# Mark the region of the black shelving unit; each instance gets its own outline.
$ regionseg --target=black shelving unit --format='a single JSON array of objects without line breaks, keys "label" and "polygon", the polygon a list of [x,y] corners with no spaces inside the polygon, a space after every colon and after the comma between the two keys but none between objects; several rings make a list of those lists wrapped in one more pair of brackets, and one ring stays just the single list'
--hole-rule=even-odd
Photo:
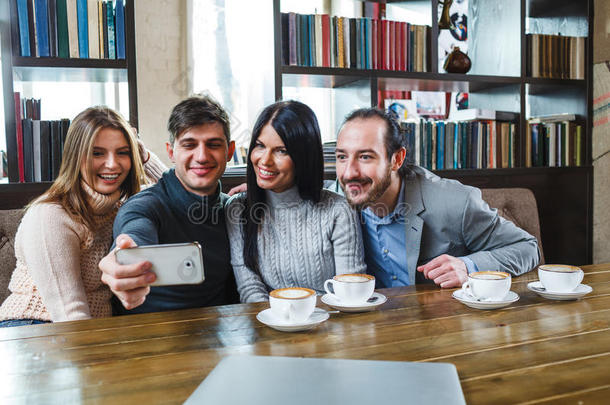
[{"label": "black shelving unit", "polygon": [[[518,132],[516,143],[516,168],[509,169],[453,170],[441,170],[436,173],[443,177],[452,178],[473,186],[488,188],[521,187],[530,188],[536,196],[542,225],[542,239],[547,262],[557,262],[584,264],[592,262],[593,196],[593,170],[591,158],[593,0],[578,2],[570,0],[520,0],[519,52],[520,62],[514,75],[464,74],[438,74],[437,47],[438,27],[438,0],[430,0],[432,39],[428,45],[430,72],[414,72],[292,66],[283,65],[281,55],[281,0],[274,0],[275,68],[275,97],[282,100],[282,86],[301,86],[339,88],[355,83],[369,83],[371,106],[379,106],[378,90],[407,90],[482,93],[492,103],[497,93],[513,94],[520,99],[514,111],[519,113]],[[534,78],[527,76],[526,39],[527,18],[565,18],[586,18],[588,25],[585,55],[585,80]],[[575,112],[584,118],[585,137],[583,166],[558,168],[525,168],[525,140],[528,115],[528,98],[542,96],[549,98],[545,113]],[[497,28],[485,45],[489,47],[502,47],[503,24],[508,22],[490,20]],[[553,103],[554,98],[569,100],[579,111],[563,111],[560,103]],[[493,6],[492,2],[484,0],[469,0],[479,7]],[[487,60],[473,60],[473,65],[489,63],[488,55],[482,55]],[[377,3],[401,3],[401,1],[385,0]],[[531,116],[542,115],[534,110]],[[481,108],[495,108],[475,105]],[[469,35],[473,35],[469,26]]]},{"label": "black shelving unit", "polygon": [[[125,25],[126,59],[97,59],[34,57],[25,57],[19,56],[19,49],[13,49],[11,38],[19,37],[17,21],[11,21],[11,8],[16,6],[16,2],[12,0],[0,1],[0,29],[2,60],[2,71],[5,123],[9,182],[18,183],[16,132],[15,110],[13,94],[13,81],[48,81],[127,82],[129,90],[129,120],[132,126],[138,128],[137,88],[136,69],[134,0],[127,0],[125,6]],[[0,194],[13,193],[16,188],[10,185],[0,185]],[[47,189],[42,182],[39,188]],[[89,106],[83,104],[83,109]]]}]

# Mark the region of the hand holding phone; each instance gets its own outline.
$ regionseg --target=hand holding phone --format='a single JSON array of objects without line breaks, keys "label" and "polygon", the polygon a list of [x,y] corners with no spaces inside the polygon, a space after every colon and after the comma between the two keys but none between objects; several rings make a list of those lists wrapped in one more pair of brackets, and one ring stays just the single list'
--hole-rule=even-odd
[{"label": "hand holding phone", "polygon": [[132,264],[147,261],[152,264],[151,270],[156,274],[156,281],[150,286],[161,286],[195,284],[199,284],[205,280],[201,246],[197,242],[187,243],[141,246],[123,249],[118,249],[115,253],[117,261],[121,264]]}]

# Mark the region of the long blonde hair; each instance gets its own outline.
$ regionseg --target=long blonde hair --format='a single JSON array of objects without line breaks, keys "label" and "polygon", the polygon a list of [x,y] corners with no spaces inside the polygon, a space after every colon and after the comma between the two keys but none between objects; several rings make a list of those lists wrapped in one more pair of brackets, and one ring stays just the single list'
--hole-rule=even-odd
[{"label": "long blonde hair", "polygon": [[138,145],[135,132],[121,115],[115,111],[105,106],[98,106],[88,108],[77,115],[69,127],[64,144],[63,155],[58,177],[47,191],[27,207],[35,203],[50,202],[60,204],[74,220],[85,225],[89,230],[94,230],[94,214],[91,206],[87,203],[86,194],[81,185],[81,180],[88,180],[82,178],[81,171],[82,162],[87,158],[87,176],[92,172],[92,161],[88,158],[92,157],[94,142],[101,129],[110,128],[118,130],[123,133],[130,147],[131,169],[126,179],[120,186],[121,198],[126,198],[140,191],[140,186],[145,180],[143,165],[138,150]]}]

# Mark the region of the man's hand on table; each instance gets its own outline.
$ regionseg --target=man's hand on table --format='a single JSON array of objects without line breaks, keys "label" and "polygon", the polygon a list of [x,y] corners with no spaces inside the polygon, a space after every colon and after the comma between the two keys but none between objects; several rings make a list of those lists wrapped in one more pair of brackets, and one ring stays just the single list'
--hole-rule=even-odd
[{"label": "man's hand on table", "polygon": [[417,267],[417,270],[423,273],[426,278],[432,280],[442,288],[446,288],[461,287],[463,283],[467,280],[467,276],[468,272],[467,267],[464,261],[458,258],[445,254],[435,258],[426,264]]},{"label": "man's hand on table", "polygon": [[[147,261],[129,265],[121,265],[116,260],[115,251],[113,250],[100,261],[99,267],[102,272],[101,279],[119,299],[124,307],[128,310],[135,308],[143,304],[150,290],[149,284],[156,280],[156,275],[150,271],[151,263]],[[128,235],[122,234],[116,238],[116,248],[127,248],[138,246]]]}]

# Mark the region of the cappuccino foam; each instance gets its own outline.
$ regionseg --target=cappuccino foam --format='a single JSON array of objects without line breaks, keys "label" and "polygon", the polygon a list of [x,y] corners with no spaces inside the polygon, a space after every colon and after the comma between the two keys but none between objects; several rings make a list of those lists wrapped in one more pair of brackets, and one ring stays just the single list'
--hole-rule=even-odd
[{"label": "cappuccino foam", "polygon": [[346,282],[366,282],[370,280],[370,278],[360,275],[340,275],[335,277],[337,281]]},{"label": "cappuccino foam", "polygon": [[484,272],[480,272],[482,273],[474,273],[470,275],[472,278],[484,280],[501,280],[506,279],[507,275],[500,273]]},{"label": "cappuccino foam", "polygon": [[301,289],[286,289],[278,291],[273,295],[279,298],[286,298],[293,299],[304,298],[312,294],[311,293],[311,292],[307,290]]},{"label": "cappuccino foam", "polygon": [[552,265],[545,265],[540,267],[542,268],[540,269],[547,271],[557,272],[564,273],[572,273],[577,272],[581,269],[579,268],[574,266]]}]

